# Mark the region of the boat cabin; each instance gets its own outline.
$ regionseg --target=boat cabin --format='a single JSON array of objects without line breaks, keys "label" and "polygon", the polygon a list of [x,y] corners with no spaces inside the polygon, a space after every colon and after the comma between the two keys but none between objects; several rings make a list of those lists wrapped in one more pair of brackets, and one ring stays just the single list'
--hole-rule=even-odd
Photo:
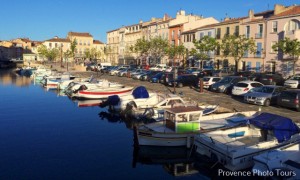
[{"label": "boat cabin", "polygon": [[199,107],[193,106],[184,107],[186,106],[180,106],[182,107],[175,107],[167,109],[165,109],[164,117],[165,119],[166,127],[176,132],[177,133],[182,133],[198,131],[200,130],[200,119],[202,115],[203,111],[203,109]]}]

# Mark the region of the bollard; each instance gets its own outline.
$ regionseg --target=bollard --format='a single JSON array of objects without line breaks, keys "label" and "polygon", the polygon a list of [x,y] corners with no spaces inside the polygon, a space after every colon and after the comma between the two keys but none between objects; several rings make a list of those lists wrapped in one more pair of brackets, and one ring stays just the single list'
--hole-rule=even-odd
[{"label": "bollard", "polygon": [[201,77],[199,80],[199,92],[201,93],[205,92],[203,90],[203,79]]}]

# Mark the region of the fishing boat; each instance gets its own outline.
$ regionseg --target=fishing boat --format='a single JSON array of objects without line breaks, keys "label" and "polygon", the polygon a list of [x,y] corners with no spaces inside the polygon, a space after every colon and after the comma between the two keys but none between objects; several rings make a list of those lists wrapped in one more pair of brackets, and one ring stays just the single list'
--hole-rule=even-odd
[{"label": "fishing boat", "polygon": [[23,76],[29,77],[33,74],[36,69],[35,67],[31,67],[27,66],[29,67],[24,67],[16,69],[15,71],[18,75]]},{"label": "fishing boat", "polygon": [[274,177],[281,178],[286,177],[284,178],[291,179],[300,179],[300,142],[295,142],[297,143],[292,143],[274,150],[270,151],[264,153],[253,157],[254,162],[254,166],[252,169],[253,174],[259,176],[273,175]]},{"label": "fishing boat", "polygon": [[232,171],[242,170],[254,166],[253,157],[271,150],[299,140],[299,128],[291,119],[277,115],[268,113],[262,113],[259,115],[250,119],[246,125],[237,127],[222,129],[200,134],[195,137],[195,145],[197,148],[196,152],[200,154],[208,157],[213,161],[222,164],[226,168]]},{"label": "fishing boat", "polygon": [[197,134],[208,131],[213,130],[224,127],[234,126],[241,123],[246,121],[247,117],[255,116],[256,112],[254,111],[234,113],[228,113],[209,115],[203,116],[203,109],[199,107],[195,106],[183,106],[179,107],[167,108],[164,111],[164,120],[137,127],[134,129],[134,133],[135,143],[139,145],[160,146],[186,146],[189,148],[192,146],[194,137]]}]

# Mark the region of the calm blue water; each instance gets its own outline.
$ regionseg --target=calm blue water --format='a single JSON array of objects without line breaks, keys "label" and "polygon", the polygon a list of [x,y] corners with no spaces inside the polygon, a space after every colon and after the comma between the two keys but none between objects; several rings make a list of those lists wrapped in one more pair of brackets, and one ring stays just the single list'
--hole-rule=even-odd
[{"label": "calm blue water", "polygon": [[[46,90],[38,84],[34,85],[29,79],[15,77],[15,75],[8,72],[1,72],[0,75],[0,143],[0,179],[175,179],[172,173],[167,172],[160,161],[163,160],[168,164],[168,158],[174,159],[174,156],[168,157],[170,153],[164,154],[154,151],[143,154],[143,158],[135,158],[134,154],[132,130],[128,128],[132,122],[128,122],[127,125],[123,122],[117,121],[113,123],[104,118],[100,118],[98,114],[107,110],[96,107],[91,107],[79,108],[77,102],[71,101],[67,96],[60,96],[55,92]],[[178,179],[204,179],[200,172],[192,175],[181,177]],[[135,162],[134,159],[146,159],[146,162]]]}]

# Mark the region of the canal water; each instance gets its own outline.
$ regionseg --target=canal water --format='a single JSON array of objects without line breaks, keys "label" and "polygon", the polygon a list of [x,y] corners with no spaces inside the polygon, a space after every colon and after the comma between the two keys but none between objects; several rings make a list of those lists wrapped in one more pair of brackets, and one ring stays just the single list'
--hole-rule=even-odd
[{"label": "canal water", "polygon": [[209,179],[197,170],[193,159],[190,152],[184,149],[180,148],[163,149],[159,148],[145,148],[137,150],[133,148],[133,135],[132,128],[134,124],[141,123],[128,120],[121,120],[118,116],[107,113],[107,109],[102,109],[97,106],[87,107],[79,107],[80,103],[72,100],[55,91],[48,91],[40,85],[35,83],[29,78],[16,76],[12,71],[0,71],[0,135],[1,139],[0,144],[0,179],[174,179],[175,177],[181,179]]}]

